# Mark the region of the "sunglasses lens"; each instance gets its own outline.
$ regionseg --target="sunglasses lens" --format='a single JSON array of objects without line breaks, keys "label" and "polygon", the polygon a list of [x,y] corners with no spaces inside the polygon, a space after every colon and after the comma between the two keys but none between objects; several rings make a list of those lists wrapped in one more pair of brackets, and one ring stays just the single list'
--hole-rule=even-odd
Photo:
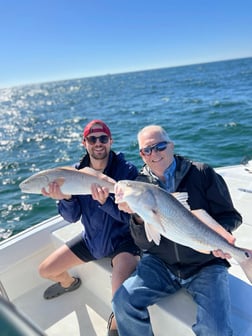
[{"label": "sunglasses lens", "polygon": [[92,136],[90,136],[86,138],[88,142],[90,145],[94,145],[99,138],[99,141],[103,144],[107,144],[109,140],[109,137],[106,135],[102,135],[98,137]]},{"label": "sunglasses lens", "polygon": [[94,136],[90,136],[86,138],[88,142],[88,143],[92,145],[96,143],[96,139],[98,139]]},{"label": "sunglasses lens", "polygon": [[157,144],[154,149],[158,151],[164,151],[167,147],[167,142],[163,142],[158,144]]},{"label": "sunglasses lens", "polygon": [[150,156],[152,152],[152,148],[148,147],[141,149],[142,154],[148,156]]},{"label": "sunglasses lens", "polygon": [[103,136],[98,137],[101,143],[104,144],[108,143],[109,139],[110,138],[106,135],[101,135]]},{"label": "sunglasses lens", "polygon": [[147,147],[140,149],[140,151],[143,155],[148,156],[150,156],[153,150],[156,151],[164,151],[167,147],[168,142],[166,141],[162,141],[164,142],[161,142],[155,145],[148,147]]}]

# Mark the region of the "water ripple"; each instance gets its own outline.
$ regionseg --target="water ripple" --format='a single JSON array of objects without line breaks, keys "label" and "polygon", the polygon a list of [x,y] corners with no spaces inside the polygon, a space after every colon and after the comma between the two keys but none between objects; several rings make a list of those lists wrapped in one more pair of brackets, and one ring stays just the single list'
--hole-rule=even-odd
[{"label": "water ripple", "polygon": [[196,160],[207,162],[213,166],[232,165],[252,158],[251,126],[252,122],[252,58],[240,60],[220,62],[115,75],[111,75],[4,89],[0,90],[0,174],[1,180],[0,201],[0,239],[4,239],[10,234],[15,234],[57,213],[55,202],[40,195],[21,194],[19,183],[32,174],[41,170],[56,166],[68,165],[78,161],[85,151],[81,143],[83,127],[90,119],[98,118],[107,121],[112,131],[114,142],[113,147],[115,151],[123,151],[128,159],[140,167],[142,162],[138,154],[136,135],[141,127],[153,123],[163,125],[167,130],[175,143],[175,151]]}]

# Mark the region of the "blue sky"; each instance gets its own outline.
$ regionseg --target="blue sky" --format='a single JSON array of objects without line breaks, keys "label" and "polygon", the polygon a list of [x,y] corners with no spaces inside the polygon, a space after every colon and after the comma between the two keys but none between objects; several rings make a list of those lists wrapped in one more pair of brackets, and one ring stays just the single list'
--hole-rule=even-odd
[{"label": "blue sky", "polygon": [[17,85],[101,75],[109,73],[117,73],[198,63],[246,57],[252,57],[252,0],[246,0],[21,0],[0,0],[0,30],[1,34],[0,65],[0,88]]}]

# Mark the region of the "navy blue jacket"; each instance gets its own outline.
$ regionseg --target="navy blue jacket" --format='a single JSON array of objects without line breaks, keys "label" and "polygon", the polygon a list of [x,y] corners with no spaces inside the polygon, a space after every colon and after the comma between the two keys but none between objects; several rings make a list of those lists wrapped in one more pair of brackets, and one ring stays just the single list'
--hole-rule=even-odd
[{"label": "navy blue jacket", "polygon": [[[114,202],[114,194],[110,194],[106,202],[102,205],[97,201],[93,200],[91,195],[73,195],[70,200],[61,200],[58,204],[58,210],[62,217],[69,222],[75,222],[81,219],[81,221],[84,226],[83,237],[92,255],[97,259],[111,255],[114,251],[122,242],[122,241],[133,240],[130,233],[129,224],[130,216],[126,213],[118,210],[118,206]],[[137,168],[132,164],[125,160],[123,153],[115,153],[111,150],[109,157],[108,165],[103,173],[117,181],[125,179],[134,180],[138,174]],[[89,154],[86,154],[81,161],[75,167],[79,169],[89,166],[90,162]]]},{"label": "navy blue jacket", "polygon": [[[178,192],[188,192],[188,202],[192,210],[199,209],[204,209],[218,222],[227,230],[231,232],[237,228],[242,223],[242,217],[234,207],[226,184],[222,177],[206,164],[200,163],[192,162],[180,156],[175,155],[176,162],[175,183],[175,190]],[[182,278],[187,278],[195,274],[203,267],[212,264],[223,264],[229,267],[229,263],[223,259],[214,257],[213,254],[204,254],[176,243],[162,236],[160,245],[148,241],[145,232],[144,225],[138,224],[134,221],[134,216],[132,216],[131,225],[132,234],[136,243],[141,249],[158,257],[164,262],[173,273]],[[150,173],[146,164],[142,169],[137,179],[141,181],[155,184],[161,186],[159,180],[154,178]]]}]

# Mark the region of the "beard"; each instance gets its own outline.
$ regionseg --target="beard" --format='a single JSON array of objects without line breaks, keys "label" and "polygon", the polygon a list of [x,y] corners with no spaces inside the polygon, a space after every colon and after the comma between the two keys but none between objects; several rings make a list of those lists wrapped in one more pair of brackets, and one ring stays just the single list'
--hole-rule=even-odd
[{"label": "beard", "polygon": [[103,160],[108,157],[108,153],[107,148],[103,148],[103,150],[102,151],[98,151],[94,149],[95,150],[90,151],[89,154],[93,159],[98,160]]}]

